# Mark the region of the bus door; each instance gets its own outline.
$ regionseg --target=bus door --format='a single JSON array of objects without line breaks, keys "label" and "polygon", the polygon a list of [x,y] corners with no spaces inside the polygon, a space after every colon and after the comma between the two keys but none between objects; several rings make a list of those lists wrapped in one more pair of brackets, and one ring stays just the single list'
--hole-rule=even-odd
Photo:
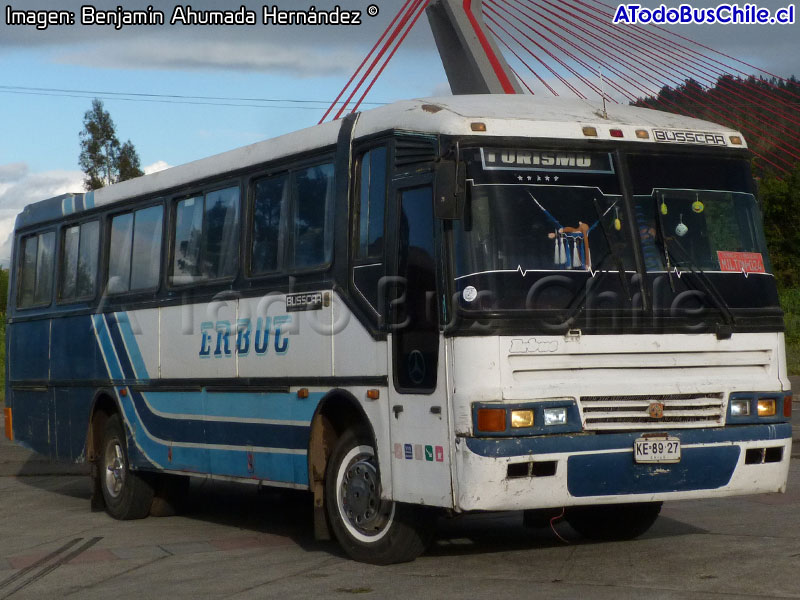
[{"label": "bus door", "polygon": [[446,388],[444,345],[440,339],[436,268],[437,256],[435,241],[436,222],[434,218],[432,185],[429,177],[397,181],[389,197],[395,198],[393,267],[398,278],[391,315],[389,373],[389,417],[393,457],[392,474],[394,500],[444,506],[452,505]]}]

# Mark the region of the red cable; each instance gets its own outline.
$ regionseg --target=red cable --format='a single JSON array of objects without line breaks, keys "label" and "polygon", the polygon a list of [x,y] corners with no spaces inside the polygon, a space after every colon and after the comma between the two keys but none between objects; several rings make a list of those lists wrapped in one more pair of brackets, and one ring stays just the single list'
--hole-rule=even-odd
[{"label": "red cable", "polygon": [[[639,39],[645,44],[661,52],[667,52],[676,57],[676,53],[672,50],[655,46],[643,36],[629,32],[631,38]],[[702,71],[706,74],[705,78],[710,84],[719,87],[719,76],[728,74],[721,71],[717,73]],[[746,97],[739,93],[736,88],[725,83],[726,87],[734,94],[745,100],[755,99],[755,96]],[[800,125],[800,121],[796,121],[783,112],[779,112],[766,107],[768,111],[788,119],[794,123]],[[761,94],[771,99],[776,99],[780,103],[789,106],[793,109],[795,108],[787,104],[775,96],[762,91]],[[612,29],[615,27],[611,24],[598,19],[598,22],[608,29]],[[584,14],[588,14],[594,18],[594,15],[573,6],[570,7]],[[619,36],[607,32],[605,34],[620,40]],[[634,48],[639,48],[629,42],[622,42]],[[686,60],[677,56],[677,60],[681,60],[685,64]],[[669,61],[676,67],[681,67],[677,63]],[[581,0],[574,1],[584,4]],[[566,1],[561,4],[568,4]],[[588,22],[582,19],[583,22]],[[648,54],[653,54],[649,51]],[[698,67],[693,68],[698,70]]]},{"label": "red cable", "polygon": [[[653,27],[680,39],[693,43],[705,49],[735,61],[754,69],[781,81],[789,81],[783,78],[740,59],[733,57],[715,49],[662,27],[654,24]],[[593,0],[594,2],[603,6],[610,10],[614,10],[613,6],[605,4],[599,0]],[[734,69],[743,74],[748,74],[738,69]],[[613,18],[613,13],[607,13],[607,15]],[[724,66],[732,67],[720,62]],[[711,60],[715,60],[709,57],[705,57]],[[687,47],[683,47],[691,52]]]},{"label": "red cable", "polygon": [[[783,140],[779,139],[772,135],[766,132],[766,130],[752,126],[754,130],[760,133],[765,137],[775,141],[777,146],[784,145],[797,151],[797,149],[790,145],[786,144]],[[707,102],[705,103],[703,102],[703,98],[698,96],[698,104],[702,106],[706,106],[710,110],[716,114],[720,116],[725,120],[729,120],[735,123],[737,120],[731,117],[730,113],[725,114],[712,108]],[[617,45],[605,39],[606,44],[620,52],[625,52],[625,50]],[[566,11],[569,15],[584,23],[591,25],[591,23],[581,17],[574,14],[568,11]],[[598,36],[595,36],[586,30],[576,23],[573,23],[573,25],[588,34],[596,38]],[[658,67],[654,67],[653,63],[648,63],[651,69],[653,69],[656,73],[660,73]],[[772,124],[775,122],[773,120],[765,119],[758,119],[768,124]],[[622,42],[630,46],[635,50],[642,50],[636,46],[632,45],[628,42]],[[633,59],[645,65],[645,61],[640,57]],[[749,99],[737,92],[733,91],[734,94],[746,100]],[[614,39],[618,39],[618,36],[605,33],[610,37]],[[784,115],[773,110],[767,109],[768,110],[783,117]],[[652,52],[646,51],[644,53],[655,56]],[[795,139],[800,139],[792,134],[789,135]],[[545,3],[552,6],[553,4],[545,0]],[[792,156],[797,156],[793,152],[789,151]],[[547,9],[542,9],[548,12],[552,13],[551,11],[547,11]],[[788,161],[784,161],[788,164],[792,164]],[[676,85],[680,86],[683,84],[679,83]],[[673,77],[673,82],[677,81]],[[527,0],[529,4],[531,0]]]},{"label": "red cable", "polygon": [[506,94],[514,94],[515,92],[512,84],[500,64],[490,44],[472,11],[472,0],[463,0],[463,8],[478,39],[490,63]]},{"label": "red cable", "polygon": [[358,67],[353,73],[334,101],[317,124],[324,122],[327,117],[336,105],[367,61],[383,40],[389,31],[394,25],[400,15],[413,0],[406,0],[405,4],[395,16],[391,22],[385,29],[380,37]]},{"label": "red cable", "polygon": [[[710,51],[740,63],[757,70],[787,84],[787,88],[784,88],[789,94],[796,98],[800,98],[800,94],[796,94],[788,89],[788,85],[791,84],[797,87],[797,83],[780,77],[753,65],[678,34],[656,25],[653,25],[653,27],[670,35],[693,43]],[[653,37],[660,39],[670,46],[675,46],[686,50],[691,53],[723,66],[727,69],[738,72],[740,74],[751,78],[751,74],[701,53],[687,47],[666,37],[656,34],[652,34]],[[771,87],[780,90],[780,87],[769,81],[764,81]],[[602,13],[602,11],[597,11],[609,18],[613,19],[613,13]],[[593,1],[612,10],[612,7],[596,0]],[[593,10],[594,9],[580,0],[574,0]]]},{"label": "red cable", "polygon": [[[538,34],[547,42],[583,67],[587,69],[591,72],[592,70],[586,63],[564,48],[541,33],[532,28],[523,21],[517,16],[516,18],[527,27]],[[576,76],[586,85],[596,93],[601,96],[605,96],[602,90],[572,69],[569,70]],[[492,7],[496,6],[505,12],[513,15],[513,13],[506,8],[499,5],[492,0],[485,0],[485,2],[492,5]],[[494,7],[490,10],[494,11]],[[615,103],[617,101],[612,99]]]},{"label": "red cable", "polygon": [[[540,58],[532,52],[517,38],[501,25],[495,21],[490,16],[485,15],[487,19],[513,40],[523,49],[547,69],[550,73],[568,86],[569,86],[563,79],[560,74],[555,71],[546,63]],[[548,87],[555,96],[560,95],[548,85]]]},{"label": "red cable", "polygon": [[352,100],[356,93],[361,87],[366,79],[370,74],[397,37],[399,33],[405,26],[411,16],[416,10],[421,3],[425,3],[429,0],[412,0],[413,4],[406,12],[399,23],[367,70],[361,78],[342,106],[334,117],[334,120],[339,119],[346,108]]},{"label": "red cable", "polygon": [[[521,33],[527,39],[560,65],[570,70],[562,61],[553,55],[553,54],[515,26],[506,19],[500,16],[501,19],[510,24],[515,29]],[[549,71],[555,75],[561,82],[580,98],[587,99],[584,95],[559,74],[548,67],[547,67]],[[506,31],[507,35],[512,35],[504,29],[491,17],[487,14],[483,15],[497,26]],[[516,39],[515,41],[524,47],[525,46]]]},{"label": "red cable", "polygon": [[425,10],[429,0],[424,0],[419,3],[419,11],[413,19],[408,27],[400,38],[388,57],[361,96],[352,110],[351,113],[355,113],[370,91],[384,70],[388,65],[392,58]]},{"label": "red cable", "polygon": [[[626,78],[625,75],[615,69],[610,64],[595,56],[585,50],[572,41],[535,19],[532,19],[534,23],[544,28],[564,41],[580,52],[586,55],[592,60],[596,61],[599,65],[608,69],[609,71],[635,85],[637,84],[631,80]],[[620,86],[619,87],[613,79],[609,80],[609,84],[622,94],[626,96],[630,99],[637,99],[632,94]],[[564,27],[545,16],[532,10],[534,14],[563,29]],[[591,71],[593,71],[592,67],[581,61],[583,66]],[[640,88],[646,93],[650,94],[650,91]],[[576,36],[581,40],[580,36]],[[574,36],[574,32],[571,32]]]},{"label": "red cable", "polygon": [[[487,28],[494,37],[498,41],[506,47],[530,72],[555,96],[558,96],[558,93],[535,71],[533,69],[512,47],[489,26],[487,24]],[[515,71],[515,75],[519,78],[532,94],[535,94],[527,84]]]}]

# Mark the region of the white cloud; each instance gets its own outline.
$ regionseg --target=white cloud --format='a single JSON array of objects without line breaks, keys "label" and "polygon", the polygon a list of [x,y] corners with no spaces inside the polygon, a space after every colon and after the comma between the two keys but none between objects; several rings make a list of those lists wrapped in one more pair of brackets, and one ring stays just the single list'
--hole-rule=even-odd
[{"label": "white cloud", "polygon": [[161,171],[171,168],[172,165],[169,165],[166,161],[160,160],[148,165],[143,167],[143,172],[147,175]]},{"label": "white cloud", "polygon": [[246,72],[283,72],[298,77],[311,77],[341,75],[349,72],[354,64],[358,64],[358,53],[350,50],[332,51],[328,48],[300,47],[289,44],[281,44],[244,40],[234,43],[224,40],[215,41],[199,38],[166,39],[153,36],[144,43],[142,39],[122,40],[112,45],[104,43],[88,44],[67,52],[59,53],[55,60],[60,63],[84,65],[96,68],[106,66],[116,69],[203,70],[234,70]]},{"label": "white cloud", "polygon": [[12,163],[0,166],[0,241],[0,264],[7,265],[10,259],[12,243],[12,235],[17,214],[28,204],[63,194],[83,192],[83,173],[79,171],[52,171],[36,173],[30,173],[26,163]]}]

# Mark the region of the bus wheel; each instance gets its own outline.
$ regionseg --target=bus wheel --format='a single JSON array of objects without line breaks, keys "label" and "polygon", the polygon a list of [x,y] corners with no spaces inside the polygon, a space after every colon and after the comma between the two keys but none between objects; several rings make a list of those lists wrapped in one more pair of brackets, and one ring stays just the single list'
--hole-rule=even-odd
[{"label": "bus wheel", "polygon": [[100,483],[108,514],[116,519],[125,520],[145,518],[149,513],[154,494],[152,484],[146,476],[130,470],[128,456],[126,438],[121,420],[118,414],[114,414],[107,420],[104,432],[100,462]]},{"label": "bus wheel", "polygon": [[369,436],[360,431],[348,430],[340,437],[328,463],[325,484],[325,499],[331,527],[339,543],[348,555],[355,560],[373,564],[391,564],[413,560],[424,551],[432,536],[433,530],[433,514],[414,506],[380,499],[380,480],[375,450]]},{"label": "bus wheel", "polygon": [[646,503],[588,506],[579,506],[567,508],[565,518],[571,527],[584,537],[599,541],[617,541],[634,539],[647,531],[657,519],[662,506],[662,502]]}]

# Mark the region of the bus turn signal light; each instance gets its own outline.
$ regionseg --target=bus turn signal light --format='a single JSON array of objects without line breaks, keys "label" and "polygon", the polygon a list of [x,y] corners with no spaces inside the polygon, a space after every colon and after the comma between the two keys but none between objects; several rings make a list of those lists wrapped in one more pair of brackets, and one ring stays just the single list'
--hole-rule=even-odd
[{"label": "bus turn signal light", "polygon": [[792,394],[788,394],[784,396],[783,409],[783,416],[789,419],[792,415]]},{"label": "bus turn signal light", "polygon": [[763,417],[776,416],[776,402],[774,398],[763,398],[758,400],[757,405],[758,416]]},{"label": "bus turn signal light", "polygon": [[506,409],[482,408],[477,410],[477,427],[479,431],[486,432],[502,432],[506,430]]},{"label": "bus turn signal light", "polygon": [[4,410],[5,426],[5,434],[6,438],[13,441],[12,413],[11,408],[5,406]]},{"label": "bus turn signal light", "polygon": [[309,392],[308,388],[299,388],[297,392],[297,397],[300,399],[307,399],[309,396]]},{"label": "bus turn signal light", "polygon": [[372,400],[376,400],[380,398],[380,393],[379,389],[369,389],[367,392],[367,398]]}]

